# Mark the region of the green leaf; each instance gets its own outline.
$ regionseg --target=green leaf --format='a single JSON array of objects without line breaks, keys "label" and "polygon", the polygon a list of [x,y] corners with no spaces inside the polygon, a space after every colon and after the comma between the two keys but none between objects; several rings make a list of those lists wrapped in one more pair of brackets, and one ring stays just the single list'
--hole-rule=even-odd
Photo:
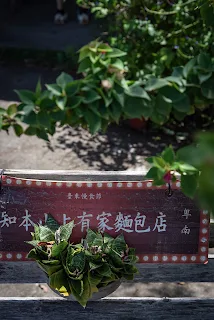
[{"label": "green leaf", "polygon": [[39,226],[35,224],[34,227],[34,234],[35,240],[39,240],[40,242],[40,231]]},{"label": "green leaf", "polygon": [[7,110],[3,108],[0,107],[0,115],[5,115],[7,112]]},{"label": "green leaf", "polygon": [[62,241],[58,244],[54,244],[52,247],[51,256],[54,258],[59,258],[62,252],[67,248],[68,244],[68,242],[64,241]]},{"label": "green leaf", "polygon": [[214,25],[214,11],[212,2],[207,1],[203,1],[201,7],[200,5],[200,9],[201,15],[205,24],[209,27],[213,27]]},{"label": "green leaf", "polygon": [[37,114],[33,111],[31,112],[30,113],[25,115],[23,119],[23,122],[32,126],[38,126],[38,123]]},{"label": "green leaf", "polygon": [[80,81],[78,80],[76,80],[72,82],[67,85],[65,89],[66,94],[68,97],[72,97],[74,95],[79,91],[80,87]]},{"label": "green leaf", "polygon": [[36,86],[35,93],[37,100],[39,98],[42,92],[42,88],[40,79],[39,79]]},{"label": "green leaf", "polygon": [[174,77],[183,78],[183,67],[179,66],[181,67],[177,67],[173,68],[172,76]]},{"label": "green leaf", "polygon": [[60,226],[58,222],[51,216],[53,215],[48,214],[47,218],[46,223],[45,223],[48,228],[53,232],[55,232]]},{"label": "green leaf", "polygon": [[127,274],[132,274],[133,276],[133,274],[138,272],[138,269],[134,266],[129,264],[125,264],[124,267],[126,275]]},{"label": "green leaf", "polygon": [[113,50],[108,44],[106,44],[103,43],[99,45],[97,49],[98,52],[103,52],[101,53],[106,52],[104,53],[108,52],[111,52],[112,54]]},{"label": "green leaf", "polygon": [[[101,281],[103,277],[103,276],[97,273],[91,272],[89,272],[88,279],[91,286],[92,287],[96,287]],[[95,270],[97,268],[91,268],[91,270]]]},{"label": "green leaf", "polygon": [[151,167],[153,168],[149,168],[151,169],[147,172],[146,177],[148,179],[153,179],[154,180],[158,178],[158,170],[160,170],[156,167]]},{"label": "green leaf", "polygon": [[181,188],[184,194],[189,197],[192,198],[194,198],[197,189],[198,181],[195,175],[181,175]]},{"label": "green leaf", "polygon": [[124,237],[121,233],[121,235],[117,236],[112,243],[112,249],[119,253],[120,254],[122,253],[120,252],[125,252],[126,250],[126,243],[124,239]]},{"label": "green leaf", "polygon": [[68,241],[69,240],[72,233],[72,231],[74,227],[74,221],[72,221],[66,224],[67,225],[60,226],[59,230],[60,232],[60,239],[66,241]]},{"label": "green leaf", "polygon": [[124,65],[122,61],[123,60],[118,59],[113,63],[112,62],[111,67],[113,67],[119,70],[123,71],[124,69]]},{"label": "green leaf", "polygon": [[73,96],[73,97],[69,99],[67,105],[67,109],[74,109],[80,106],[80,105],[83,101],[83,97],[77,96]]},{"label": "green leaf", "polygon": [[26,104],[34,105],[36,98],[34,92],[27,90],[15,90],[15,91],[19,97],[22,102]]},{"label": "green leaf", "polygon": [[179,165],[178,165],[180,170],[185,173],[191,172],[190,173],[194,172],[198,172],[198,169],[197,169],[193,166],[187,163],[179,163]]},{"label": "green leaf", "polygon": [[151,115],[153,109],[151,104],[148,105],[144,99],[131,97],[126,95],[125,100],[124,112],[130,119],[137,118],[142,119],[142,117],[144,117],[146,118]]},{"label": "green leaf", "polygon": [[[108,93],[104,93],[102,89],[101,88],[97,88],[97,90],[104,101],[104,108],[105,106],[107,109],[112,102],[112,97],[109,96]],[[100,105],[102,108],[103,110],[103,103],[101,102],[100,101]]]},{"label": "green leaf", "polygon": [[201,74],[199,73],[198,75],[200,84],[204,83],[206,81],[212,76],[212,72],[210,72],[205,74]]},{"label": "green leaf", "polygon": [[21,125],[17,124],[14,124],[13,127],[14,131],[16,135],[16,136],[20,137],[24,132],[24,131]]},{"label": "green leaf", "polygon": [[102,98],[100,96],[95,90],[89,90],[91,91],[86,91],[84,94],[83,102],[86,104],[89,104]]},{"label": "green leaf", "polygon": [[116,101],[123,107],[124,107],[125,99],[124,89],[118,85],[115,85],[113,91],[112,89],[112,94]]},{"label": "green leaf", "polygon": [[133,85],[129,87],[128,90],[125,90],[126,95],[133,97],[134,97],[150,100],[150,98],[146,91],[139,85]]},{"label": "green leaf", "polygon": [[103,263],[102,267],[96,269],[97,273],[102,276],[105,277],[103,276],[107,277],[111,277],[112,276],[112,272],[109,265],[107,263]]},{"label": "green leaf", "polygon": [[95,134],[97,132],[101,129],[101,118],[93,112],[88,109],[87,108],[84,112],[84,117],[87,123],[88,123],[89,129],[91,134]]},{"label": "green leaf", "polygon": [[86,242],[87,242],[89,246],[93,246],[92,245],[96,237],[96,233],[90,229],[88,229],[86,238]]},{"label": "green leaf", "polygon": [[56,265],[60,265],[61,264],[59,260],[42,260],[41,262],[46,265],[50,265],[51,266]]},{"label": "green leaf", "polygon": [[49,114],[46,114],[48,113],[44,111],[40,111],[37,115],[38,124],[42,127],[46,128],[50,128],[51,123],[50,120]]},{"label": "green leaf", "polygon": [[17,104],[12,104],[8,107],[7,112],[7,113],[10,117],[17,113]]},{"label": "green leaf", "polygon": [[28,253],[27,258],[30,259],[39,260],[40,258],[39,254],[38,253],[35,249],[33,249]]},{"label": "green leaf", "polygon": [[37,247],[38,245],[38,243],[42,242],[39,240],[32,240],[30,241],[26,241],[26,243],[34,247]]},{"label": "green leaf", "polygon": [[72,290],[72,292],[77,301],[85,308],[87,303],[87,302],[91,296],[91,289],[88,278],[87,276],[84,276],[83,281],[83,288],[81,297],[75,290],[76,286],[75,280],[71,280],[70,282]]},{"label": "green leaf", "polygon": [[175,153],[172,147],[171,146],[167,148],[161,153],[162,158],[168,163],[172,165],[175,160]]},{"label": "green leaf", "polygon": [[44,140],[49,142],[49,140],[47,132],[46,133],[45,129],[37,129],[36,132],[37,137]]},{"label": "green leaf", "polygon": [[84,49],[86,50],[80,50],[78,62],[80,62],[86,58],[89,57],[90,53],[90,50],[87,48]]},{"label": "green leaf", "polygon": [[29,105],[25,105],[22,110],[23,112],[26,116],[28,115],[34,110],[35,106],[31,104],[27,104]]},{"label": "green leaf", "polygon": [[64,110],[66,106],[67,101],[67,97],[60,97],[62,98],[58,98],[56,101],[56,103],[60,110]]},{"label": "green leaf", "polygon": [[85,254],[84,252],[79,250],[80,249],[74,250],[70,245],[67,250],[66,265],[67,268],[71,276],[75,273],[78,272],[82,273],[85,267],[86,260],[85,258]]},{"label": "green leaf", "polygon": [[164,116],[168,117],[170,114],[172,108],[172,104],[168,102],[164,98],[161,94],[158,94],[155,101],[155,111]]},{"label": "green leaf", "polygon": [[187,115],[187,113],[180,112],[175,109],[173,109],[173,114],[175,119],[179,121],[182,121]]},{"label": "green leaf", "polygon": [[180,92],[176,89],[173,87],[168,86],[160,89],[160,93],[166,98],[164,99],[170,103],[174,103],[181,100],[185,98],[186,96],[185,94]]},{"label": "green leaf", "polygon": [[39,266],[49,277],[53,274],[54,274],[59,271],[62,270],[62,266],[61,264],[55,265],[47,265],[38,260],[37,261],[37,262]]},{"label": "green leaf", "polygon": [[208,81],[202,83],[201,85],[201,89],[203,96],[207,98],[208,99],[214,99],[214,77],[211,78],[207,80]]},{"label": "green leaf", "polygon": [[180,86],[184,85],[183,84],[183,79],[181,77],[169,76],[165,78],[165,80],[171,83],[174,83]]},{"label": "green leaf", "polygon": [[40,239],[42,242],[46,242],[55,241],[55,237],[54,234],[48,227],[40,225],[39,228]]},{"label": "green leaf", "polygon": [[194,145],[189,145],[178,150],[176,155],[178,160],[181,161],[185,162],[197,167],[200,166],[201,162],[205,160],[204,159],[205,155],[203,151],[203,154],[200,149]]},{"label": "green leaf", "polygon": [[114,101],[109,108],[109,111],[113,120],[117,123],[119,123],[120,117],[121,119],[122,112],[122,108],[120,104],[116,101]]},{"label": "green leaf", "polygon": [[102,264],[97,264],[91,261],[90,260],[89,265],[90,271],[95,270],[98,268],[102,266]]},{"label": "green leaf", "polygon": [[80,64],[79,65],[77,73],[80,73],[87,72],[88,69],[91,68],[91,62],[89,58],[85,58],[87,59],[82,60]]},{"label": "green leaf", "polygon": [[98,246],[98,247],[103,245],[103,239],[104,241],[102,234],[97,232],[96,235],[96,237],[93,242],[93,246]]},{"label": "green leaf", "polygon": [[0,131],[2,129],[3,121],[3,119],[1,115],[0,116]]},{"label": "green leaf", "polygon": [[64,72],[63,71],[60,75],[60,76],[57,77],[56,81],[57,85],[61,87],[63,89],[65,89],[69,83],[70,84],[73,81],[73,77],[70,75]]},{"label": "green leaf", "polygon": [[24,132],[25,134],[29,136],[33,136],[36,135],[37,129],[34,127],[28,127]]},{"label": "green leaf", "polygon": [[182,99],[179,100],[174,102],[173,104],[173,108],[177,110],[178,112],[187,113],[190,111],[191,107],[189,99],[189,97],[185,94],[184,93]]},{"label": "green leaf", "polygon": [[127,55],[127,53],[120,50],[116,48],[112,48],[112,51],[107,53],[108,58],[114,58],[121,57]]},{"label": "green leaf", "polygon": [[54,273],[50,276],[50,281],[49,283],[50,287],[58,291],[63,295],[66,296],[70,295],[71,291],[69,285],[66,274],[64,271],[65,270],[60,270]]},{"label": "green leaf", "polygon": [[196,59],[194,58],[189,61],[188,62],[184,67],[183,70],[183,74],[185,78],[187,78],[189,74],[192,70],[196,63]]},{"label": "green leaf", "polygon": [[168,85],[169,84],[167,80],[163,79],[159,79],[154,77],[149,79],[146,85],[145,90],[149,91],[153,91],[159,89]]},{"label": "green leaf", "polygon": [[157,157],[157,156],[153,158],[153,162],[156,167],[161,168],[165,168],[166,164],[165,160],[161,157]]},{"label": "green leaf", "polygon": [[62,90],[60,86],[56,84],[46,84],[47,89],[53,94],[57,96],[61,96],[62,94]]},{"label": "green leaf", "polygon": [[210,55],[206,53],[200,53],[197,58],[197,61],[200,67],[203,69],[212,71],[212,61]]},{"label": "green leaf", "polygon": [[84,287],[83,280],[78,280],[72,281],[71,279],[72,285],[72,289],[73,293],[75,291],[76,294],[80,297],[82,296],[84,289]]},{"label": "green leaf", "polygon": [[151,115],[151,119],[153,122],[159,124],[157,125],[162,125],[166,122],[168,121],[168,116],[166,116],[162,114],[155,112],[154,111]]}]

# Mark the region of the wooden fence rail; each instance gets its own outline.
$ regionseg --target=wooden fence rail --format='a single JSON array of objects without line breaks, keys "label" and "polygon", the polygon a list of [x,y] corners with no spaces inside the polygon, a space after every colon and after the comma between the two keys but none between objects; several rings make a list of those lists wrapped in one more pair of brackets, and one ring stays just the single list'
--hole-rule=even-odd
[{"label": "wooden fence rail", "polygon": [[[135,278],[134,282],[214,282],[214,258],[209,259],[209,263],[205,265],[201,264],[179,264],[174,265],[172,264],[138,264],[139,274]],[[41,283],[46,282],[46,278],[44,274],[41,270],[36,264],[36,262],[2,262],[0,265],[0,283]]]},{"label": "wooden fence rail", "polygon": [[0,314],[2,320],[27,320],[41,319],[50,320],[68,319],[89,320],[145,320],[168,320],[166,319],[181,320],[185,319],[192,320],[212,320],[214,312],[214,299],[176,298],[108,298],[101,301],[93,302],[89,302],[87,308],[83,309],[81,306],[74,302],[64,300],[60,298],[0,298]]}]

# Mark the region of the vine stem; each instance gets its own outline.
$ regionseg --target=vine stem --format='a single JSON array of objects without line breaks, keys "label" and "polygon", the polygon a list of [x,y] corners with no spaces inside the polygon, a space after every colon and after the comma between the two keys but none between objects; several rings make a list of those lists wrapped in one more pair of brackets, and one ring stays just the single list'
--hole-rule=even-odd
[{"label": "vine stem", "polygon": [[[174,11],[168,11],[170,12],[164,11],[160,11],[150,10],[149,8],[145,7],[145,9],[148,13],[160,15],[173,15],[178,13],[178,10]],[[198,0],[190,0],[180,5],[179,4],[179,8],[183,7],[197,1]]]}]

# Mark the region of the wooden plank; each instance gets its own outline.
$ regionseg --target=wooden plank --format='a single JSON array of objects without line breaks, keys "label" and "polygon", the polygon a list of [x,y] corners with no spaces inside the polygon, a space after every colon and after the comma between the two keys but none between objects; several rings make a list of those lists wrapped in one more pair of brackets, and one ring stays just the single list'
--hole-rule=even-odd
[{"label": "wooden plank", "polygon": [[202,320],[209,320],[214,318],[214,299],[180,298],[111,298],[113,299],[108,298],[100,301],[89,302],[85,310],[78,303],[58,298],[54,299],[46,298],[0,298],[0,318],[4,320],[20,319],[29,320],[37,319],[54,320],[68,319],[89,320],[144,320],[166,320],[170,319],[179,320]]},{"label": "wooden plank", "polygon": [[135,171],[98,171],[88,170],[80,171],[58,170],[14,170],[6,169],[3,174],[14,177],[44,180],[48,180],[71,181],[127,181],[140,181],[144,180],[147,172],[142,170],[140,173]]},{"label": "wooden plank", "polygon": [[[209,263],[205,265],[190,264],[186,265],[176,264],[177,265],[162,264],[155,265],[149,264],[138,264],[139,274],[135,278],[133,282],[143,282],[141,283],[154,282],[214,282],[214,258],[209,259]],[[0,283],[42,283],[46,282],[46,278],[44,273],[40,269],[35,262],[2,262],[0,265]],[[132,282],[128,282],[131,284]]]}]

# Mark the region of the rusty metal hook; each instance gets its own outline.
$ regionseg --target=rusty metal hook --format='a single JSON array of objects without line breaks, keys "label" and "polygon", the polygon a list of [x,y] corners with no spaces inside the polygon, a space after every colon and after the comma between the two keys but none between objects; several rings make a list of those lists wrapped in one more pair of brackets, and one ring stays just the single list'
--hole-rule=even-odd
[{"label": "rusty metal hook", "polygon": [[169,197],[171,197],[173,194],[172,188],[170,183],[168,183],[168,189],[166,191],[166,195]]}]

